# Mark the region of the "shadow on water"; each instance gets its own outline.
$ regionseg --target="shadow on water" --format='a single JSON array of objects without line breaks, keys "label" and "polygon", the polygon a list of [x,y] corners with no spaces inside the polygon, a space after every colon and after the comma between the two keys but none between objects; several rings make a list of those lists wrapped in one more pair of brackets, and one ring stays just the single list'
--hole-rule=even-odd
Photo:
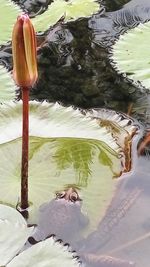
[{"label": "shadow on water", "polygon": [[[109,59],[110,48],[118,36],[126,31],[126,30],[150,19],[150,4],[149,0],[134,0],[130,1],[122,0],[107,0],[103,2],[104,7],[99,13],[88,19],[83,19],[63,25],[58,26],[54,34],[50,31],[44,36],[38,38],[40,43],[40,38],[45,41],[44,47],[38,51],[39,81],[31,93],[31,98],[38,100],[46,99],[53,102],[58,101],[65,105],[73,105],[84,108],[95,107],[103,107],[128,113],[130,109],[130,114],[142,122],[148,128],[150,124],[150,103],[149,94],[126,81],[124,77],[117,74],[113,68]],[[105,217],[99,224],[95,232],[91,233],[87,238],[77,245],[74,246],[82,256],[83,250],[85,253],[108,254],[113,257],[121,258],[128,261],[130,260],[135,261],[137,267],[149,267],[149,259],[150,247],[149,234],[150,230],[149,201],[150,184],[149,165],[149,152],[142,153],[138,158],[137,155],[137,140],[133,146],[135,160],[132,171],[121,178],[118,187],[117,193],[110,206]],[[32,15],[38,12],[42,12],[50,2],[47,1],[30,1],[28,0],[24,1],[19,1]],[[4,46],[0,52],[1,58],[11,65],[11,49]],[[116,265],[107,264],[102,265],[102,260],[100,266],[121,266],[133,266],[131,265]],[[149,143],[147,140],[146,147],[147,151],[149,151]],[[95,266],[93,260],[90,266]]]}]

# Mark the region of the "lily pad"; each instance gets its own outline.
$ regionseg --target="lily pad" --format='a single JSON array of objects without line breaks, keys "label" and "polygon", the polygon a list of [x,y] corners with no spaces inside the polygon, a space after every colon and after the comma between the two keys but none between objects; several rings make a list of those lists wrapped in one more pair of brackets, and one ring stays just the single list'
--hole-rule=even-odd
[{"label": "lily pad", "polygon": [[[71,107],[67,108],[61,106],[57,104],[51,104],[44,102],[41,104],[37,102],[30,102],[30,143],[29,166],[29,200],[31,204],[29,212],[30,216],[30,222],[34,222],[34,214],[41,204],[54,198],[56,191],[62,190],[69,186],[77,187],[83,200],[82,211],[87,214],[91,222],[85,231],[85,235],[90,231],[96,228],[107,207],[108,206],[115,191],[116,183],[112,178],[120,175],[123,170],[122,161],[123,156],[120,150],[121,146],[116,141],[116,136],[112,136],[112,131],[103,125],[101,126],[98,119],[93,119],[89,111],[86,115],[82,112]],[[1,185],[0,190],[0,202],[7,203],[16,206],[20,192],[21,141],[21,117],[22,101],[0,107],[0,174],[0,181]],[[94,208],[99,202],[99,210]],[[124,127],[128,120],[122,124]]]},{"label": "lily pad", "polygon": [[[100,127],[95,119],[93,119],[88,116],[84,115],[78,110],[71,107],[66,108],[58,104],[48,103],[45,101],[41,103],[34,101],[30,101],[30,129],[29,136],[44,137],[59,138],[63,137],[74,138],[84,138],[98,140],[102,142],[104,146],[108,146],[117,153],[119,153],[120,149],[119,145],[116,142],[111,133],[106,130],[105,127]],[[10,102],[0,107],[0,144],[17,138],[22,136],[22,101],[17,102]]]},{"label": "lily pad", "polygon": [[[119,174],[121,171],[120,159],[118,158],[118,154],[114,153],[111,154],[112,150],[103,147],[100,142],[91,140],[81,139],[60,138],[56,139],[30,137],[30,150],[29,173],[29,200],[31,204],[31,217],[43,202],[49,201],[54,198],[55,192],[63,189],[68,186],[74,186],[80,189],[80,194],[83,201],[83,212],[87,213],[91,220],[90,229],[94,227],[95,228],[101,216],[104,212],[110,201],[115,189],[115,183],[112,179],[114,173]],[[0,173],[1,171],[0,181],[1,185],[0,190],[0,199],[3,203],[7,203],[16,206],[20,192],[20,177],[21,155],[21,140],[20,138],[13,141],[6,143],[0,145],[0,155],[1,159],[0,164]],[[102,161],[104,157],[110,158],[107,164]],[[99,212],[94,208],[97,202],[99,205]],[[87,151],[90,151],[90,156],[87,158]]]},{"label": "lily pad", "polygon": [[16,95],[17,86],[15,84],[13,80],[10,72],[8,72],[8,70],[2,65],[0,65],[0,82],[1,80],[0,87],[0,103],[3,103],[8,101],[13,100],[15,99]]},{"label": "lily pad", "polygon": [[10,40],[11,40],[12,30],[17,17],[22,11],[19,6],[12,1],[10,0],[1,0],[0,3],[0,14],[1,22],[0,39],[0,45],[4,44],[5,43]]},{"label": "lily pad", "polygon": [[68,248],[57,242],[52,238],[48,238],[48,239],[38,243],[24,251],[14,258],[6,267],[30,267],[30,266],[34,267],[38,267],[42,266],[47,267],[51,266],[60,267],[58,266],[67,267],[65,266],[74,267],[82,267],[79,263],[76,258],[73,258],[73,253],[68,250]]},{"label": "lily pad", "polygon": [[29,228],[27,228],[27,223],[19,212],[12,208],[11,207],[0,204],[0,255],[0,265],[3,266],[7,264],[20,250],[23,246],[33,231],[33,227]]},{"label": "lily pad", "polygon": [[61,265],[62,266],[79,267],[80,265],[76,257],[75,253],[71,252],[68,248],[61,243],[57,242],[53,237],[47,239],[42,242],[40,242],[33,246],[27,249],[19,254],[22,249],[28,238],[33,232],[33,227],[28,228],[26,222],[20,213],[16,210],[8,206],[0,204],[0,233],[1,231],[0,240],[0,265],[8,267],[15,266],[23,267],[46,266],[44,267],[53,266],[57,267]]},{"label": "lily pad", "polygon": [[100,5],[94,0],[71,0],[67,1],[63,0],[54,0],[49,6],[48,10],[39,16],[36,17],[32,19],[33,25],[34,25],[37,32],[40,31],[44,31],[48,29],[55,24],[63,17],[65,22],[72,20],[75,20],[79,18],[88,17],[90,16],[94,13],[98,12],[100,8]]},{"label": "lily pad", "polygon": [[112,55],[111,57],[113,61],[114,65],[114,66],[119,73],[123,73],[124,74],[132,81],[137,84],[139,82],[140,82],[142,86],[147,87],[145,88],[150,89],[150,62],[149,57],[150,59],[149,42],[150,22],[148,22],[144,24],[141,24],[133,29],[128,31],[126,34],[120,36],[119,40],[114,44],[112,51]]}]

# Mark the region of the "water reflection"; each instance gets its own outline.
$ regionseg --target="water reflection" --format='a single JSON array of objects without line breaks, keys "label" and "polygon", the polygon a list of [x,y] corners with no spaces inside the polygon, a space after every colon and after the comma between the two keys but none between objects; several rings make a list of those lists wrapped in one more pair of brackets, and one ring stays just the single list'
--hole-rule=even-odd
[{"label": "water reflection", "polygon": [[108,47],[113,44],[114,40],[121,34],[125,32],[128,29],[132,28],[136,26],[141,22],[143,23],[150,19],[150,2],[147,0],[141,2],[140,0],[133,0],[123,6],[123,8],[119,10],[110,12],[105,12],[102,16],[101,14],[95,15],[89,20],[89,29],[90,27],[93,31],[94,41],[95,42],[105,47]]},{"label": "water reflection", "polygon": [[[94,16],[90,19],[85,19],[60,26],[52,37],[51,30],[48,35],[44,37],[46,41],[44,48],[40,50],[38,55],[39,67],[39,82],[32,91],[31,95],[32,99],[55,101],[59,101],[67,105],[72,104],[82,107],[103,107],[112,108],[116,110],[128,111],[128,106],[133,102],[133,109],[131,113],[143,122],[149,127],[150,123],[150,106],[149,95],[130,84],[121,76],[116,74],[109,61],[110,46],[120,34],[142,22],[150,19],[150,2],[146,0],[119,1],[119,0],[112,1],[106,0],[105,5],[107,12],[103,12]],[[105,261],[103,266],[107,267],[112,266],[130,266],[129,261],[135,261],[137,267],[145,267],[149,266],[149,249],[150,245],[149,232],[150,232],[149,199],[150,186],[149,179],[149,157],[143,156],[136,159],[134,169],[126,177],[121,179],[115,196],[104,218],[92,233],[82,238],[74,245],[80,253],[84,252],[94,253],[99,256],[105,254],[128,261],[125,263],[109,263]],[[65,172],[67,166],[72,167],[70,160],[75,160],[78,164],[73,163],[73,168],[80,177],[82,173],[82,177],[76,181],[78,185],[85,187],[90,183],[90,165],[93,159],[92,155],[91,148],[84,146],[83,148],[86,152],[87,165],[82,165],[80,158],[84,157],[79,150],[79,162],[78,157],[72,158],[72,150],[66,150],[65,160],[61,163],[59,160],[64,145],[60,144],[59,148],[53,155],[53,159],[60,170]],[[98,195],[95,193],[97,188],[102,189],[105,182],[92,188],[92,193],[87,191],[85,194],[91,200],[96,202],[89,209],[95,214],[94,206],[101,214],[102,208],[100,203],[105,204],[105,200],[99,200]],[[106,160],[101,162],[101,168],[96,172],[95,166],[93,169],[97,176],[105,177],[107,168],[108,174],[112,176],[112,161],[105,156]],[[38,12],[41,7],[45,8],[49,1],[44,1],[44,7],[41,1],[22,1],[18,1],[26,6],[31,14]],[[9,65],[11,62],[11,48],[2,47],[0,53],[1,61],[5,60]],[[53,174],[52,169],[48,168],[47,175]],[[73,218],[78,226],[78,219],[73,213]],[[33,161],[32,169],[33,175],[35,172],[35,164]],[[136,151],[137,147],[135,144],[133,157],[136,157]],[[40,182],[43,176],[43,172],[38,174]],[[89,265],[94,267],[94,256]],[[71,224],[72,222],[68,216],[66,222]],[[149,147],[148,141],[143,148]],[[101,262],[97,261],[100,267],[102,265],[102,257]],[[123,9],[118,9],[127,2]],[[79,148],[79,144],[76,144],[74,148]],[[45,146],[41,154],[43,156],[45,150]],[[81,174],[80,167],[84,167]],[[55,173],[55,179],[59,173]],[[78,235],[78,227],[75,228]],[[41,164],[45,166],[44,160]],[[53,168],[54,173],[57,168]],[[98,223],[101,218],[97,218]]]},{"label": "water reflection", "polygon": [[146,94],[145,96],[138,97],[140,98],[135,102],[137,103],[134,103],[132,113],[134,116],[135,117],[140,121],[140,120],[144,123],[147,128],[150,128],[150,94]]},{"label": "water reflection", "polygon": [[[149,181],[149,175],[147,172],[149,164],[149,160],[140,158],[138,161],[138,166],[141,166],[138,171],[128,177],[128,178],[124,184],[124,186],[120,192],[118,192],[118,197],[119,203],[124,199],[133,201],[128,212],[127,216],[123,217],[120,224],[113,228],[112,236],[108,243],[100,249],[101,253],[107,252],[109,255],[123,258],[124,259],[130,259],[136,262],[137,267],[145,266],[149,266],[149,250],[150,242],[149,238],[150,234],[149,213],[149,192],[150,188]],[[117,210],[118,203],[115,200],[113,204],[112,202],[111,210]],[[133,195],[131,197],[131,191]]]}]

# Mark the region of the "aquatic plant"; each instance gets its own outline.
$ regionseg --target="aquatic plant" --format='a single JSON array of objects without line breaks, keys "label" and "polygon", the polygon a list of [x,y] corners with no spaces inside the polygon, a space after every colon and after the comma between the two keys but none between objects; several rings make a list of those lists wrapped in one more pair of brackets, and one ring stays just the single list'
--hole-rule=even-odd
[{"label": "aquatic plant", "polygon": [[[29,159],[29,222],[36,222],[37,217],[36,211],[43,202],[50,201],[57,190],[62,190],[70,186],[79,188],[83,202],[83,212],[87,212],[90,220],[90,224],[84,231],[83,236],[87,236],[97,225],[103,216],[113,196],[117,186],[111,178],[120,176],[122,172],[126,172],[130,170],[131,166],[131,141],[133,136],[137,131],[138,127],[134,126],[134,121],[125,115],[114,113],[112,117],[112,111],[106,111],[94,110],[90,111],[78,110],[72,107],[67,108],[57,104],[30,102],[30,127],[29,132],[30,138]],[[14,206],[20,202],[20,194],[21,138],[22,134],[21,127],[21,115],[22,101],[18,102],[8,102],[0,107],[0,156],[1,154],[0,169],[1,173],[0,180],[1,185],[0,190],[0,202]],[[55,23],[63,16],[65,21],[76,19],[80,17],[88,16],[99,9],[99,5],[94,0],[82,1],[73,0],[67,2],[55,0],[49,7],[48,11],[33,20],[35,26],[37,31],[44,30]],[[21,253],[11,261],[10,260],[18,253],[21,246],[16,246],[15,254],[11,253],[11,259],[6,258],[5,262],[0,263],[0,265],[13,266],[26,266],[25,262],[33,266],[37,266],[37,257],[41,259],[42,263],[47,260],[50,265],[51,260],[58,257],[64,264],[66,266],[65,260],[59,257],[64,249],[63,245],[54,255],[51,254],[53,247],[55,252],[56,244],[52,237],[41,242]],[[31,65],[30,61],[28,65],[28,57],[24,52],[20,55],[25,57],[29,70],[26,68],[22,78],[19,73],[15,73],[15,78],[18,85],[22,87],[32,85],[35,81],[37,77]],[[69,266],[77,266],[80,264],[73,260],[67,249],[67,257]],[[5,227],[4,231],[10,235],[10,231],[7,227],[5,217],[1,225]],[[26,223],[23,222],[26,236],[29,237]],[[100,203],[100,212],[95,209],[96,203]],[[6,93],[6,99],[13,100],[14,94],[10,97]],[[52,19],[52,23],[49,19],[50,14],[56,14]],[[25,74],[27,74],[29,83],[26,84]],[[11,229],[19,226],[14,222]],[[24,18],[21,22],[21,28],[24,23]],[[41,21],[45,21],[46,27],[42,24]],[[18,67],[18,60],[16,63],[16,71]],[[25,238],[20,240],[24,244]],[[56,8],[59,2],[60,9]],[[28,205],[23,205],[22,208],[26,208]],[[54,265],[60,265],[60,261]],[[108,262],[112,263],[110,257]],[[31,79],[30,74],[34,74]],[[4,208],[1,213],[5,213]],[[6,237],[4,232],[3,239]],[[5,260],[1,256],[0,259]],[[11,2],[11,9],[13,5]],[[22,39],[25,40],[24,35]]]},{"label": "aquatic plant", "polygon": [[[1,232],[0,239],[0,262],[1,266],[10,267],[28,267],[32,265],[34,267],[43,265],[44,266],[52,266],[59,267],[60,265],[64,267],[68,266],[71,267],[81,267],[86,266],[80,262],[76,252],[72,251],[68,244],[67,245],[63,244],[61,240],[58,240],[53,236],[37,243],[31,236],[35,230],[34,227],[28,227],[26,222],[19,212],[12,208],[11,207],[0,204],[0,228]],[[101,265],[124,267],[135,266],[132,262],[125,261],[120,259],[104,255],[84,254],[86,255],[82,255],[82,259],[83,259],[88,263],[100,264]],[[30,242],[34,240],[35,244],[31,246]],[[28,247],[26,247],[26,242],[28,243]]]},{"label": "aquatic plant", "polygon": [[112,48],[112,53],[111,58],[113,62],[114,66],[118,73],[121,73],[126,77],[132,82],[139,86],[141,85],[146,88],[150,90],[150,79],[149,70],[150,72],[149,61],[150,56],[149,47],[149,38],[150,22],[146,22],[148,23],[141,24],[136,27],[135,28],[128,31],[123,35],[121,35],[117,41],[115,43]]},{"label": "aquatic plant", "polygon": [[[100,127],[98,120],[91,118],[91,115],[83,115],[79,110],[75,110],[71,107],[66,108],[58,104],[51,104],[44,102],[42,104],[35,102],[30,102],[30,120],[29,133],[30,137],[29,158],[29,201],[32,205],[30,207],[31,213],[29,217],[34,222],[33,215],[40,205],[44,202],[48,201],[53,198],[54,192],[62,189],[69,184],[76,185],[80,190],[83,200],[83,211],[88,212],[91,222],[89,231],[95,228],[99,219],[103,214],[110,201],[112,195],[115,191],[116,185],[112,178],[114,176],[119,176],[121,172],[125,170],[124,162],[125,158],[121,151],[123,150],[117,143],[111,132],[104,127]],[[5,203],[15,206],[20,195],[20,168],[21,160],[20,156],[21,150],[21,139],[22,133],[21,118],[22,102],[20,101],[15,103],[3,104],[0,109],[0,154],[3,155],[0,164],[0,172],[1,170],[0,182],[2,186],[0,189],[0,200]],[[94,207],[98,201],[102,205],[100,214]],[[133,131],[137,129],[132,126],[128,128]],[[9,156],[11,160],[7,160]],[[89,155],[87,158],[87,151]]]},{"label": "aquatic plant", "polygon": [[[0,45],[6,43],[6,42],[11,40],[12,32],[14,24],[16,20],[16,18],[22,11],[20,7],[16,4],[10,0],[1,0],[0,3],[0,12],[1,22],[0,39]],[[7,20],[6,17],[6,13],[7,15]]]},{"label": "aquatic plant", "polygon": [[24,251],[19,253],[22,248],[27,241],[28,237],[31,236],[34,230],[34,227],[27,227],[27,223],[20,213],[14,209],[10,207],[0,204],[0,229],[1,233],[0,238],[0,265],[8,267],[17,267],[37,266],[37,263],[45,266],[45,264],[50,266],[52,264],[57,267],[61,265],[62,266],[79,267],[80,265],[76,257],[75,253],[69,251],[68,247],[66,247],[61,243],[56,241],[54,237],[49,238],[32,246]]},{"label": "aquatic plant", "polygon": [[[55,24],[63,17],[66,22],[71,20],[85,17],[90,16],[94,13],[98,12],[100,8],[100,5],[94,0],[71,0],[67,1],[61,0],[56,0],[50,4],[48,10],[42,14],[32,19],[36,32],[41,31],[45,31],[49,29],[49,27],[54,25]],[[16,17],[20,15],[23,11],[18,5],[10,0],[1,0],[0,3],[0,9],[1,25],[0,40],[0,44],[3,44],[12,39],[11,38],[11,37],[13,26],[16,20]],[[6,18],[6,13],[7,15],[7,21]]]},{"label": "aquatic plant", "polygon": [[8,72],[8,71],[1,63],[0,66],[0,80],[1,84],[0,91],[0,103],[5,103],[11,100],[15,100],[15,99],[17,96],[17,90],[18,88],[15,83],[10,72]]},{"label": "aquatic plant", "polygon": [[[87,211],[91,221],[88,232],[95,228],[100,218],[100,214],[94,209],[96,202],[103,203],[103,207],[101,207],[101,217],[102,216],[111,199],[112,195],[115,191],[116,186],[110,177],[118,177],[122,172],[130,170],[130,143],[132,136],[136,130],[131,121],[126,117],[120,116],[115,113],[112,117],[112,112],[98,111],[81,112],[72,108],[66,108],[56,104],[55,105],[46,103],[30,102],[30,130],[29,173],[29,200],[31,208],[29,219],[35,221],[35,212],[43,202],[53,198],[54,192],[59,189],[63,189],[67,184],[71,184],[80,188],[82,196],[84,200],[83,210]],[[20,193],[20,148],[21,140],[17,137],[21,137],[21,110],[22,106],[21,102],[5,104],[1,108],[1,132],[5,131],[5,135],[0,135],[0,153],[6,155],[1,162],[1,173],[4,174],[0,177],[3,188],[0,199],[3,203],[7,203],[15,206],[18,201]],[[7,155],[10,155],[12,159],[6,173],[5,165],[8,160]],[[129,147],[128,157],[125,150],[126,146]],[[9,125],[14,128],[10,135]],[[98,173],[102,173],[100,179],[98,179]],[[5,194],[4,187],[10,194]],[[99,188],[101,188],[101,194],[99,194]],[[91,191],[95,192],[92,197]],[[56,182],[57,177],[59,177],[58,182]],[[44,162],[40,160],[44,158]],[[112,120],[116,121],[113,124]],[[18,152],[15,155],[14,151]],[[87,158],[87,151],[89,156]]]},{"label": "aquatic plant", "polygon": [[[56,0],[50,5],[47,11],[42,14],[31,19],[34,25],[36,32],[40,31],[44,31],[48,30],[50,26],[52,26],[57,23],[60,18],[65,17],[66,21],[71,21],[69,20],[90,16],[94,13],[98,12],[100,6],[95,0],[91,0],[85,1],[86,0],[79,1],[75,0],[69,1],[62,1]],[[6,42],[11,41],[12,33],[13,28],[17,17],[23,13],[23,9],[17,4],[10,0],[1,0],[0,3],[1,30],[0,33],[0,45],[6,44]],[[6,101],[16,99],[16,94],[17,88],[12,80],[7,78],[10,74],[6,70],[3,65],[0,65],[0,73],[1,85],[0,95],[1,93],[0,99],[1,103]],[[7,21],[6,19],[6,15],[7,13]]]},{"label": "aquatic plant", "polygon": [[21,89],[23,106],[22,111],[22,118],[23,123],[22,128],[22,151],[21,174],[21,208],[24,209],[28,208],[29,205],[28,200],[28,171],[29,137],[29,94],[30,88],[34,85],[37,80],[38,76],[37,69],[36,48],[37,50],[35,33],[34,28],[28,16],[24,14],[18,17],[13,29],[12,38],[13,65],[13,77],[16,83]]},{"label": "aquatic plant", "polygon": [[62,18],[64,18],[64,22],[67,22],[81,18],[88,17],[92,15],[94,13],[98,12],[100,8],[100,6],[98,2],[94,0],[71,0],[67,1],[63,0],[54,0],[48,8],[48,10],[39,16],[37,16],[33,19],[33,23],[37,31],[44,31],[55,24]]}]

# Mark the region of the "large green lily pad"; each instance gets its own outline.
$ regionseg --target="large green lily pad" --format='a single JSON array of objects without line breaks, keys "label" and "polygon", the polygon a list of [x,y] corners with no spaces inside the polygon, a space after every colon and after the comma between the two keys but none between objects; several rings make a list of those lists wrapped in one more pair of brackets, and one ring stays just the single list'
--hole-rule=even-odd
[{"label": "large green lily pad", "polygon": [[[31,217],[42,203],[48,201],[54,198],[56,191],[62,190],[69,185],[77,187],[80,195],[83,200],[83,204],[82,206],[83,212],[87,213],[91,221],[90,228],[95,228],[109,203],[115,190],[116,184],[112,179],[114,175],[119,174],[121,170],[120,161],[117,154],[110,149],[103,146],[101,142],[92,140],[69,138],[58,138],[54,139],[48,138],[44,138],[30,137],[30,150],[29,173],[29,200],[31,204]],[[16,206],[20,193],[20,177],[21,155],[21,138],[0,145],[0,174],[1,172],[0,181],[1,185],[0,190],[0,201],[11,205]],[[94,209],[98,202],[99,204],[99,209]]]},{"label": "large green lily pad", "polygon": [[[99,123],[99,119],[95,119],[91,118],[91,114],[84,115],[79,110],[75,110],[71,107],[67,108],[61,106],[57,104],[51,104],[44,102],[41,104],[37,102],[30,102],[30,144],[29,167],[29,200],[31,204],[29,210],[30,218],[30,222],[35,222],[35,214],[40,205],[54,198],[56,191],[62,190],[69,186],[74,186],[78,188],[80,196],[83,200],[82,208],[84,213],[88,214],[90,221],[88,229],[85,229],[85,234],[94,229],[104,214],[111,200],[116,188],[116,181],[112,178],[119,176],[123,170],[122,160],[123,156],[121,151],[122,147],[116,142],[116,138],[112,134],[110,129]],[[1,185],[0,190],[0,201],[16,207],[20,193],[21,145],[21,125],[22,101],[8,104],[0,107],[0,172],[0,181]],[[100,209],[95,209],[98,203]],[[124,121],[123,125],[126,129]]]},{"label": "large green lily pad", "polygon": [[16,5],[13,1],[9,0],[1,0],[0,3],[0,17],[1,21],[0,38],[0,44],[2,44],[6,43],[6,42],[11,40],[12,30],[15,22],[18,15],[21,14],[22,10],[20,9],[18,5]]},{"label": "large green lily pad", "polygon": [[68,266],[73,267],[79,267],[80,265],[78,261],[74,256],[77,256],[73,253],[66,247],[62,244],[58,243],[53,237],[47,239],[27,249],[28,250],[21,251],[28,238],[33,232],[33,227],[27,227],[27,223],[20,213],[14,209],[8,206],[0,204],[0,233],[1,231],[0,240],[0,266],[15,267],[20,266],[18,267],[43,266],[53,266],[58,267],[60,265],[64,267]]},{"label": "large green lily pad", "polygon": [[8,101],[13,100],[15,99],[16,95],[17,86],[16,86],[14,81],[13,81],[11,73],[9,72],[8,71],[3,65],[0,65],[0,103],[4,103]]},{"label": "large green lily pad", "polygon": [[133,29],[129,30],[126,34],[120,36],[119,40],[114,44],[112,52],[113,53],[111,57],[114,63],[114,66],[119,73],[123,73],[124,74],[132,81],[137,84],[139,82],[145,87],[149,89],[150,89],[150,55],[149,44],[150,34],[149,36],[150,28],[150,22],[148,22],[144,24],[141,24]]},{"label": "large green lily pad", "polygon": [[19,212],[12,208],[11,207],[0,204],[0,233],[1,231],[0,240],[0,266],[5,265],[18,253],[25,243],[30,235],[31,235],[33,231],[33,227],[29,228],[27,228],[27,224],[25,220],[21,215]]},{"label": "large green lily pad", "polygon": [[72,20],[76,20],[76,19],[90,16],[94,13],[98,12],[100,8],[100,5],[94,0],[71,0],[67,1],[63,0],[54,0],[49,6],[48,10],[42,14],[32,19],[32,21],[35,27],[36,31],[44,31],[48,29],[55,24],[63,17],[65,22]]}]

